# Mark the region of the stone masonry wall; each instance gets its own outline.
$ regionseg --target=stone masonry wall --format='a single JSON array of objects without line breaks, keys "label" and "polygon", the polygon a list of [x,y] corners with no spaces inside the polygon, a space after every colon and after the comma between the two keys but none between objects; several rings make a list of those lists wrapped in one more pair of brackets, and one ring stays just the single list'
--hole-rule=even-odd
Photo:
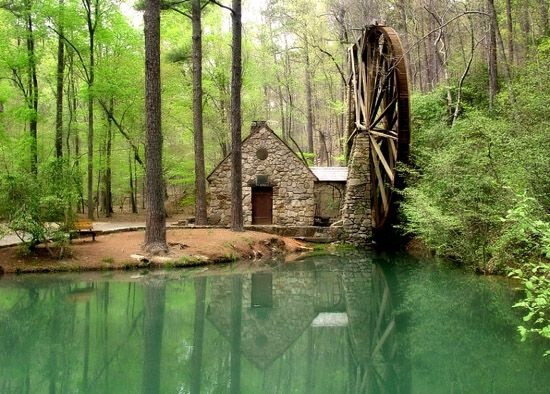
[{"label": "stone masonry wall", "polygon": [[[273,187],[273,225],[302,226],[309,226],[313,224],[315,210],[314,191],[314,184],[316,178],[300,159],[263,123],[259,123],[258,128],[253,130],[250,136],[244,140],[242,145],[243,203],[244,225],[252,225],[252,206],[251,197],[252,187],[256,185],[257,175],[268,175],[268,185]],[[230,167],[230,159],[228,156],[208,178],[210,195],[208,210],[209,222],[213,224],[229,225],[230,221],[231,198],[230,187],[231,172]],[[267,150],[267,158],[263,159],[259,158],[257,153],[260,148]]]},{"label": "stone masonry wall", "polygon": [[355,137],[348,165],[348,178],[345,197],[342,211],[343,229],[344,237],[346,241],[359,246],[367,246],[371,243],[372,239],[371,204],[370,200],[371,192],[370,163],[370,145],[367,133],[360,133]]},{"label": "stone masonry wall", "polygon": [[330,218],[332,222],[340,220],[341,211],[344,200],[346,186],[345,182],[330,182],[324,181],[315,183],[315,192],[316,210],[315,215],[325,218]]}]

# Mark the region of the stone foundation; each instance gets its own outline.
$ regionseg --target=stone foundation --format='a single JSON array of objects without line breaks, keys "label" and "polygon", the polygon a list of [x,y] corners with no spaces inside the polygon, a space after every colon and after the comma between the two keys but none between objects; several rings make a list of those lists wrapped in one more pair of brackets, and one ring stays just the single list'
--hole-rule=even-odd
[{"label": "stone foundation", "polygon": [[342,218],[343,234],[344,240],[357,246],[370,246],[372,239],[371,200],[370,202],[371,190],[370,163],[370,144],[368,135],[365,133],[360,133],[355,137],[348,165],[349,170],[345,196],[342,211]]}]

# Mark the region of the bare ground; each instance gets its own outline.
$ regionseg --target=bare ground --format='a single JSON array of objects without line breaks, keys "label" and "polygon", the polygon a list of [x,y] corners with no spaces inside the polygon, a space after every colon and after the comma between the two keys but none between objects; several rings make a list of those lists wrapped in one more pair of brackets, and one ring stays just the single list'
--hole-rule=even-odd
[{"label": "bare ground", "polygon": [[69,250],[70,256],[59,260],[50,256],[50,252],[42,245],[33,255],[22,256],[18,247],[11,247],[0,249],[0,273],[46,272],[67,271],[84,271],[143,268],[182,267],[234,261],[238,259],[258,260],[284,254],[295,254],[309,250],[303,244],[293,239],[264,233],[247,231],[238,233],[225,229],[168,229],[167,240],[170,246],[169,253],[165,256],[146,256],[141,249],[144,238],[144,231],[136,231],[97,236],[94,243],[90,238],[74,239]]}]

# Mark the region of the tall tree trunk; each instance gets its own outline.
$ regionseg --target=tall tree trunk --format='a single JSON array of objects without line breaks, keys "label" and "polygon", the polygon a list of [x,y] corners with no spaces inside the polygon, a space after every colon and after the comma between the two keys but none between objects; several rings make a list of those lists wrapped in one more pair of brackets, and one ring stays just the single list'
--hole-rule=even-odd
[{"label": "tall tree trunk", "polygon": [[543,36],[547,36],[550,34],[549,13],[549,7],[548,0],[539,0],[539,6],[541,22],[541,32]]},{"label": "tall tree trunk", "polygon": [[[59,23],[58,48],[57,55],[56,96],[56,131],[55,144],[56,156],[58,159],[62,157],[63,153],[63,93],[64,71],[65,68],[64,53],[63,26],[63,21],[61,16]],[[59,0],[60,12],[62,16],[63,13],[63,8],[64,0]]]},{"label": "tall tree trunk", "polygon": [[194,135],[195,169],[195,223],[198,225],[207,225],[206,197],[206,181],[204,157],[203,123],[202,112],[202,42],[201,19],[201,7],[200,0],[192,0],[192,30],[193,52],[193,113]]},{"label": "tall tree trunk", "polygon": [[88,109],[88,124],[87,147],[87,202],[88,218],[94,220],[93,177],[93,149],[94,127],[94,109],[93,88],[95,76],[95,24],[98,20],[92,20],[92,13],[97,10],[97,4],[95,10],[92,10],[92,6],[89,0],[85,0],[87,5],[87,21],[89,37],[89,51],[88,86],[88,97],[87,101]]},{"label": "tall tree trunk", "polygon": [[314,127],[313,120],[313,112],[312,93],[311,68],[309,56],[309,46],[307,34],[306,33],[304,40],[305,69],[305,76],[306,98],[306,128],[308,147],[308,152],[314,153],[313,131]]},{"label": "tall tree trunk", "polygon": [[506,14],[507,20],[508,42],[508,46],[509,58],[510,64],[514,64],[514,37],[513,28],[512,9],[511,0],[506,0]]},{"label": "tall tree trunk", "polygon": [[132,157],[130,153],[128,157],[129,171],[129,175],[130,197],[131,209],[132,213],[137,213],[137,208],[136,193],[134,183],[133,173],[132,168]]},{"label": "tall tree trunk", "polygon": [[145,102],[146,124],[146,199],[147,207],[145,241],[145,249],[152,254],[167,252],[164,201],[164,192],[162,164],[162,151],[163,139],[161,129],[160,50],[160,0],[146,0],[144,18],[145,50]]},{"label": "tall tree trunk", "polygon": [[[107,117],[107,130],[106,153],[106,165],[104,179],[105,200],[104,205],[106,217],[111,217],[113,212],[112,191],[112,136],[113,138],[112,129],[112,119],[109,117]],[[114,101],[111,97],[110,102],[110,112],[113,113],[114,109]]]},{"label": "tall tree trunk", "polygon": [[25,1],[26,25],[27,35],[26,39],[28,62],[28,99],[29,97],[28,108],[30,109],[31,113],[29,121],[29,128],[31,139],[31,144],[30,148],[31,158],[30,169],[32,174],[37,175],[38,169],[37,125],[38,105],[38,97],[39,99],[36,65],[35,45],[32,15],[32,4],[31,0]]},{"label": "tall tree trunk", "polygon": [[526,1],[521,3],[521,26],[523,33],[522,35],[524,39],[524,61],[527,56],[528,49],[532,42],[531,37],[531,26],[529,8],[529,2]]},{"label": "tall tree trunk", "polygon": [[486,7],[487,7],[487,11],[490,15],[489,22],[489,31],[488,54],[488,63],[489,85],[489,106],[491,110],[494,105],[495,98],[498,91],[498,83],[497,60],[496,26],[494,22],[492,15],[494,8],[493,0],[487,0]]},{"label": "tall tree trunk", "polygon": [[241,0],[232,0],[232,58],[231,81],[231,137],[232,141],[231,168],[231,229],[234,231],[243,231],[242,186],[242,163],[241,140],[241,98],[242,76],[242,55],[241,51],[242,33],[241,8]]}]

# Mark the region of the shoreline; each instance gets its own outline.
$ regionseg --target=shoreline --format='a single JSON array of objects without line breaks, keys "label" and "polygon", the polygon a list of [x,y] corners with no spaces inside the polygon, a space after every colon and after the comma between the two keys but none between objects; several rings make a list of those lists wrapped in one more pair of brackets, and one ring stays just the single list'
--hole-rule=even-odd
[{"label": "shoreline", "polygon": [[141,251],[144,234],[144,230],[136,230],[97,235],[95,243],[85,238],[75,239],[68,249],[70,255],[60,259],[52,258],[48,250],[44,245],[40,245],[34,254],[22,256],[18,246],[0,248],[0,275],[37,273],[102,271],[177,268],[187,268],[210,265],[226,264],[239,260],[258,261],[283,256],[290,258],[314,250],[294,239],[265,233],[250,231],[235,233],[225,229],[173,229],[167,229],[168,254],[163,256],[150,256]]}]

